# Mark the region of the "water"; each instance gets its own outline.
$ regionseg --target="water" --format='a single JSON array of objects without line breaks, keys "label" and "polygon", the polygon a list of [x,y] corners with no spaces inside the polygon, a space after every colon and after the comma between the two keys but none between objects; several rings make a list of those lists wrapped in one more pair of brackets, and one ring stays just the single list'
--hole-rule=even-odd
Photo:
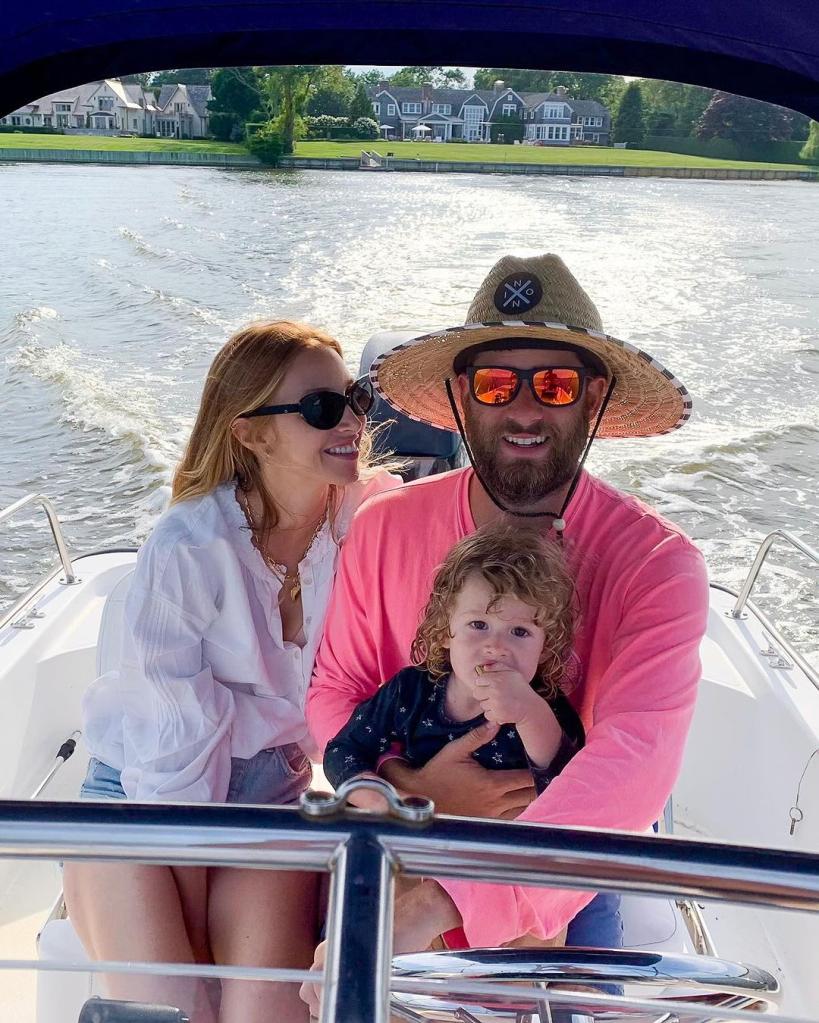
[{"label": "water", "polygon": [[[0,277],[1,505],[35,489],[56,498],[71,548],[77,552],[142,540],[168,497],[170,475],[195,413],[206,366],[232,329],[251,319],[272,316],[304,319],[338,336],[353,368],[368,337],[378,330],[458,324],[487,269],[503,253],[559,252],[596,302],[609,332],[643,346],[676,372],[695,397],[695,418],[681,430],[662,439],[599,442],[590,458],[592,471],[648,501],[684,527],[703,546],[713,579],[738,589],[762,536],[779,525],[819,547],[819,269],[814,228],[819,218],[819,188],[812,184],[504,177],[206,171],[206,169],[0,166],[0,232],[4,255]],[[817,570],[783,550],[763,570],[759,599],[803,650],[818,661]],[[0,603],[9,603],[52,559],[44,524],[24,513],[0,541]]]}]

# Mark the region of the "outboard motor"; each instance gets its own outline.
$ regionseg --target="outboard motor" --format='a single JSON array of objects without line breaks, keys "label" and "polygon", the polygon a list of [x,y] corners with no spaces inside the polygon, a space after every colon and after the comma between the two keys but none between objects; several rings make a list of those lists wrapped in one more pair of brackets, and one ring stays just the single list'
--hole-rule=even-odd
[{"label": "outboard motor", "polygon": [[[380,454],[391,452],[409,463],[400,473],[407,481],[441,472],[467,464],[459,433],[432,427],[414,420],[394,409],[376,394],[374,406],[368,418],[372,425],[378,427],[375,438],[375,451]],[[359,375],[367,375],[376,357],[419,334],[412,331],[384,331],[373,335],[367,343],[361,355]]]}]

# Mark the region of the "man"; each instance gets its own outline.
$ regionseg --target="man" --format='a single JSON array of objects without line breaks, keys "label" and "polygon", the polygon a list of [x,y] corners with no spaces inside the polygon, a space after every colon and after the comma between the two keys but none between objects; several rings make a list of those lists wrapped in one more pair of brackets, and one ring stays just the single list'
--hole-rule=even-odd
[{"label": "man", "polygon": [[[474,816],[517,816],[520,820],[601,828],[646,829],[660,816],[678,774],[699,680],[699,645],[707,624],[708,586],[702,556],[677,528],[635,499],[621,493],[581,470],[591,438],[642,437],[668,432],[688,420],[691,402],[683,386],[650,356],[603,333],[597,309],[558,256],[503,258],[492,270],[475,297],[464,326],[417,338],[384,355],[371,370],[376,388],[395,408],[434,426],[461,429],[473,466],[416,482],[372,500],[358,513],[346,540],[308,702],[308,721],[320,748],[346,723],[355,707],[409,661],[410,645],[437,566],[457,539],[499,518],[538,523],[561,539],[577,588],[581,619],[575,646],[580,678],[570,695],[587,729],[586,745],[536,800],[526,772],[484,770],[468,754],[492,737],[485,728],[452,743],[417,772],[397,758],[385,760],[379,772],[402,790],[430,795],[440,812]],[[497,946],[525,935],[546,939],[558,933],[593,896],[573,891],[428,880],[402,898],[396,910],[395,952],[423,949],[449,929],[462,927],[469,946]]]}]

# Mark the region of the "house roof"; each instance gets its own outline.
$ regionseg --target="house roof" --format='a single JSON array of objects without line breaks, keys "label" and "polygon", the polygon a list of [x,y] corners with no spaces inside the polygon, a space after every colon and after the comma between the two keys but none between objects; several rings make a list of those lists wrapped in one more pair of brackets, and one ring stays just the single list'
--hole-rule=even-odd
[{"label": "house roof", "polygon": [[178,89],[178,85],[174,84],[164,84],[161,87],[157,100],[157,106],[160,110],[164,110],[172,97]]},{"label": "house roof", "polygon": [[[124,83],[118,79],[105,79],[49,94],[40,98],[32,103],[17,109],[12,113],[33,113],[51,115],[55,114],[55,103],[67,103],[71,105],[71,112],[76,114],[97,113],[106,113],[106,111],[97,111],[94,99],[97,93],[104,89],[113,93],[115,98],[115,105],[130,110],[144,110],[155,112],[159,110],[153,92],[144,89],[137,83]],[[194,110],[201,102],[201,95],[197,92],[191,100]],[[192,86],[188,89],[205,90],[209,99],[210,93],[209,86]],[[176,90],[176,86],[168,86],[172,93]]]},{"label": "house roof", "polygon": [[212,97],[212,92],[209,85],[186,85],[185,87],[192,106],[197,114],[201,117],[206,117],[208,113],[207,104]]},{"label": "house roof", "polygon": [[157,102],[158,109],[164,111],[176,93],[181,90],[193,109],[201,118],[208,115],[207,104],[212,97],[212,93],[209,85],[164,84],[161,89]]},{"label": "house roof", "polygon": [[[550,92],[531,93],[527,92],[520,92],[506,85],[502,90],[434,89],[427,89],[426,93],[430,103],[438,104],[450,104],[454,111],[460,111],[465,102],[471,98],[476,97],[483,101],[491,112],[498,102],[510,95],[520,98],[528,109],[533,109],[545,102],[553,101],[567,104],[573,112],[581,116],[604,116],[609,113],[605,106],[594,100],[580,100],[574,99],[565,94]],[[383,94],[393,98],[399,106],[404,103],[423,103],[425,90],[420,87],[393,87],[381,88],[373,86],[366,89],[371,100]],[[188,86],[188,92],[195,88],[210,88]],[[409,115],[413,120],[420,115]]]},{"label": "house roof", "polygon": [[602,104],[593,100],[568,100],[573,112],[581,116],[607,116],[609,113],[608,109]]}]

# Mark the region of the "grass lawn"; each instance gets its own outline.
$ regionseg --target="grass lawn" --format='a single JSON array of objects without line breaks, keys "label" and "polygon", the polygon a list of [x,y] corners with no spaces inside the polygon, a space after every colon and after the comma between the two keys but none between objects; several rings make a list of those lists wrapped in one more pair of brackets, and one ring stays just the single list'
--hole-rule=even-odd
[{"label": "grass lawn", "polygon": [[205,140],[185,140],[158,138],[150,138],[35,134],[34,133],[0,133],[0,148],[47,149],[71,149],[93,151],[110,150],[133,151],[172,152],[184,151],[242,155],[247,155],[247,151],[242,145]]},{"label": "grass lawn", "polygon": [[726,160],[647,150],[626,150],[593,146],[571,147],[541,147],[468,143],[378,142],[303,142],[296,144],[295,155],[303,157],[330,158],[337,157],[357,157],[363,148],[384,155],[390,151],[396,158],[441,161],[500,163],[525,163],[654,167],[693,168],[808,170],[813,169],[806,165],[765,163]]}]

